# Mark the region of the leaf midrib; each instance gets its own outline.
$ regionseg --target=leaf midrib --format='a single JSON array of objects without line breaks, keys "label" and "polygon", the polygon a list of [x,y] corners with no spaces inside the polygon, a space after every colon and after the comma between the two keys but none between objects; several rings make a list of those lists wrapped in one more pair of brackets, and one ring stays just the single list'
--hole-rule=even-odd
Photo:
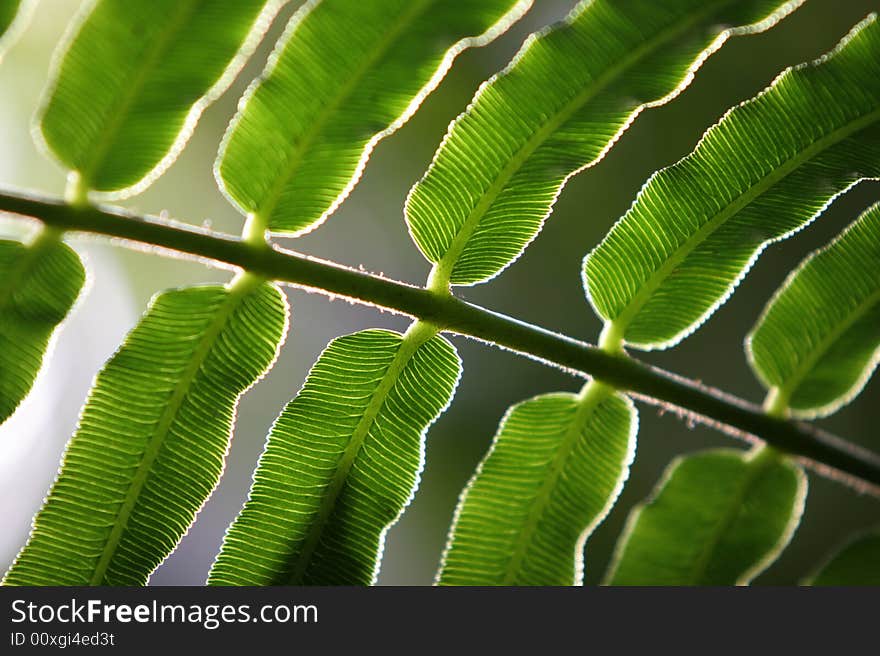
[{"label": "leaf midrib", "polygon": [[[436,275],[432,275],[432,286],[443,287],[449,284],[459,259],[483,218],[517,172],[540,146],[585,105],[610,86],[618,77],[641,61],[647,55],[686,32],[705,18],[731,4],[733,0],[728,0],[718,5],[711,5],[703,11],[697,12],[675,27],[661,32],[645,42],[599,76],[588,86],[565,103],[556,114],[529,138],[509,161],[466,218],[444,254],[435,265]],[[568,177],[596,163],[603,156],[604,152],[583,165]],[[634,107],[630,113],[630,118],[652,102],[647,101]],[[613,143],[615,139],[626,126],[625,121],[623,127],[608,141]]]},{"label": "leaf midrib", "polygon": [[717,213],[690,237],[677,247],[658,269],[642,284],[639,290],[610,323],[615,329],[625,336],[626,330],[636,316],[656,291],[679,265],[701,244],[713,234],[719,227],[804,164],[827,149],[869,126],[880,118],[880,108],[862,116],[846,125],[839,128],[818,139],[769,173]]},{"label": "leaf midrib", "polygon": [[[419,0],[412,2],[408,10],[400,14],[391,24],[391,28],[385,32],[377,44],[363,60],[350,78],[339,90],[336,96],[323,110],[317,119],[311,122],[309,128],[299,141],[285,167],[268,193],[264,202],[254,209],[253,213],[260,218],[260,223],[270,229],[283,229],[272,225],[273,214],[287,185],[299,168],[304,159],[305,154],[335,115],[338,109],[347,101],[374,64],[383,58],[397,38],[402,33],[433,4],[434,0]],[[293,235],[313,226],[308,225],[297,229]]]},{"label": "leaf midrib", "polygon": [[804,379],[818,362],[842,335],[846,333],[851,327],[880,302],[880,288],[859,302],[850,314],[831,331],[822,338],[805,360],[801,361],[794,370],[786,383],[779,388],[779,393],[783,398],[790,399]]},{"label": "leaf midrib", "polygon": [[548,468],[547,473],[532,503],[526,519],[521,526],[514,541],[511,555],[506,565],[499,585],[504,586],[516,585],[522,563],[532,543],[534,535],[550,503],[553,492],[565,468],[566,463],[582,434],[584,428],[598,406],[612,394],[612,388],[592,381],[579,398],[577,407],[571,423],[564,435]]},{"label": "leaf midrib", "polygon": [[319,507],[312,520],[305,536],[300,543],[293,566],[285,577],[287,585],[302,585],[303,579],[332,515],[338,500],[347,485],[350,472],[363,446],[376,419],[383,408],[388,396],[397,383],[401,374],[419,348],[437,333],[436,326],[417,320],[402,338],[397,351],[379,383],[371,395],[363,414],[341,456],[330,481],[325,487]]},{"label": "leaf midrib", "polygon": [[132,512],[149,477],[151,468],[162,448],[173,424],[202,366],[210,354],[213,344],[244,297],[252,291],[257,281],[253,280],[229,287],[227,297],[222,302],[195,349],[191,359],[174,387],[167,403],[146,446],[140,463],[132,479],[125,497],[116,514],[111,531],[106,540],[97,564],[89,582],[91,586],[104,584],[104,578],[123,536]]},{"label": "leaf midrib", "polygon": [[778,463],[779,459],[775,452],[765,447],[762,451],[757,452],[752,459],[745,461],[746,471],[725,511],[712,529],[702,551],[700,552],[688,574],[686,581],[688,585],[699,585],[703,584],[705,572],[713,554],[724,533],[732,525],[743,502],[748,494],[753,483],[771,466]]},{"label": "leaf midrib", "polygon": [[146,57],[142,59],[142,65],[130,83],[125,86],[125,91],[112,110],[108,110],[109,120],[102,131],[102,138],[90,150],[89,163],[78,170],[84,185],[91,188],[93,175],[103,162],[105,156],[114,142],[131,109],[147,81],[149,75],[156,67],[161,57],[173,43],[173,39],[184,26],[195,10],[198,0],[178,0],[176,6],[177,12],[174,18],[153,42]]}]

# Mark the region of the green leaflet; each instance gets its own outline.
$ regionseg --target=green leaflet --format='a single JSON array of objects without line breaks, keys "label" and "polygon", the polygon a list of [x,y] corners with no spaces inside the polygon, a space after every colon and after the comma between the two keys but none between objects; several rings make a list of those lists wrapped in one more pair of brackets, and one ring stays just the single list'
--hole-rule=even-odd
[{"label": "green leaflet", "polygon": [[207,286],[168,291],[157,296],[144,317],[98,375],[49,497],[35,519],[31,537],[4,579],[10,585],[141,585],[181,539],[219,479],[224,463],[238,398],[270,368],[287,328],[287,304],[277,287],[244,275],[231,287]]},{"label": "green leaflet", "polygon": [[204,108],[223,92],[243,64],[278,8],[278,0],[126,0],[97,0],[72,27],[65,42],[58,49],[40,119],[40,130],[47,146],[63,165],[77,173],[82,189],[135,193],[147,186],[169,166],[183,148]]},{"label": "green leaflet", "polygon": [[2,62],[6,51],[12,47],[30,23],[38,0],[0,0],[0,62]]},{"label": "green leaflet", "polygon": [[0,0],[0,62],[4,53],[15,39],[23,26],[26,22],[33,8],[34,0]]},{"label": "green leaflet", "polygon": [[800,520],[806,493],[806,477],[798,466],[786,461],[769,449],[750,454],[725,449],[708,451],[678,459],[672,463],[650,499],[634,509],[619,542],[606,582],[611,585],[745,585],[772,563],[791,538]]},{"label": "green leaflet", "polygon": [[291,21],[262,76],[251,87],[224,140],[218,160],[216,177],[229,197],[244,213],[260,215],[262,224],[274,232],[297,233],[308,231],[333,212],[355,185],[376,142],[396,130],[413,114],[422,100],[437,86],[458,53],[468,46],[483,45],[502,32],[532,4],[529,0],[325,0],[307,2]]},{"label": "green leaflet", "polygon": [[582,396],[558,393],[540,396],[512,407],[504,419],[492,447],[463,494],[437,583],[444,585],[570,585],[582,582],[584,542],[607,514],[621,490],[634,455],[638,417],[630,399],[592,382]]},{"label": "green leaflet", "polygon": [[0,241],[0,424],[11,415],[30,390],[40,368],[51,337],[58,326],[69,313],[85,282],[85,272],[79,257],[53,233],[44,230],[29,246],[13,241]]},{"label": "green leaflet", "polygon": [[746,342],[748,357],[753,369],[764,384],[798,416],[812,417],[830,414],[852,399],[860,392],[880,360],[880,221],[880,203],[865,212],[828,246],[808,257],[788,278],[769,303]]},{"label": "green leaflet", "polygon": [[21,4],[20,0],[0,0],[0,36],[2,36],[11,25],[17,14]]},{"label": "green leaflet", "polygon": [[416,323],[404,336],[384,330],[368,330],[338,338],[329,345],[314,366],[299,394],[291,401],[274,424],[254,478],[249,500],[229,530],[207,582],[211,585],[368,585],[375,581],[385,533],[412,499],[423,464],[424,436],[428,427],[450,402],[460,373],[460,362],[453,347],[426,324]]},{"label": "green leaflet", "polygon": [[767,29],[802,3],[760,0],[678,0],[663,2],[622,2],[597,0],[580,2],[563,24],[531,36],[506,70],[481,87],[468,110],[455,121],[424,178],[412,189],[405,208],[412,237],[430,262],[436,263],[431,282],[436,286],[475,284],[492,278],[516,259],[539,231],[566,179],[600,159],[643,108],[665,103],[689,83],[692,74],[729,36]]},{"label": "green leaflet", "polygon": [[599,315],[606,320],[606,334],[612,342],[621,340],[642,350],[672,346],[696,329],[730,294],[766,245],[790,235],[817,217],[832,200],[859,181],[880,175],[880,27],[874,14],[857,26],[833,53],[811,64],[788,69],[763,93],[732,110],[704,136],[694,152],[676,164],[654,175],[640,192],[633,206],[585,261],[584,279],[588,297]]},{"label": "green leaflet", "polygon": [[815,586],[880,586],[880,530],[876,529],[857,537],[847,544],[826,563],[822,566],[818,573],[805,583]]}]

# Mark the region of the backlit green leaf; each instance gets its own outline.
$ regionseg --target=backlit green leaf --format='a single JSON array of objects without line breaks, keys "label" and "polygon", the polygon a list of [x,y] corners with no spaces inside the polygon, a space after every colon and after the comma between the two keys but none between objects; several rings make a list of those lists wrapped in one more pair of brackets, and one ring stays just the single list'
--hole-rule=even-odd
[{"label": "backlit green leaf", "polygon": [[518,257],[540,229],[564,183],[572,175],[600,159],[643,108],[667,102],[689,83],[694,71],[732,35],[765,30],[802,3],[763,0],[679,0],[660,2],[593,0],[579,3],[564,23],[530,37],[506,70],[481,87],[469,109],[455,121],[424,178],[413,189],[407,201],[407,217],[413,238],[435,268],[434,279],[437,284],[475,285],[496,275]]},{"label": "backlit green leaf", "polygon": [[71,309],[84,284],[85,272],[79,257],[53,233],[44,231],[29,246],[13,241],[0,241],[0,424],[9,417],[28,393],[40,368],[50,340],[55,330]]},{"label": "backlit green leaf", "polygon": [[207,286],[168,291],[156,297],[140,323],[99,373],[46,503],[35,518],[31,537],[4,579],[10,585],[142,585],[183,536],[217,482],[223,468],[238,397],[264,374],[273,361],[286,329],[287,309],[283,294],[275,286],[246,277],[229,287]]},{"label": "backlit green leaf", "polygon": [[405,336],[382,330],[368,330],[335,339],[320,357],[299,394],[289,403],[274,425],[258,467],[249,499],[229,530],[208,581],[212,585],[368,585],[375,581],[386,531],[396,521],[413,496],[423,464],[425,431],[450,401],[460,373],[460,363],[452,346],[425,324],[415,324]]},{"label": "backlit green leaf", "polygon": [[68,40],[59,47],[40,119],[40,130],[47,146],[63,165],[78,175],[82,189],[134,193],[149,184],[171,164],[191,134],[203,109],[222,93],[243,64],[279,6],[277,0],[125,0],[100,0],[70,29]]},{"label": "backlit green leaf", "polygon": [[663,348],[673,345],[696,329],[729,295],[767,244],[791,235],[819,215],[833,199],[863,179],[880,176],[880,24],[873,15],[858,25],[833,53],[811,64],[790,68],[759,96],[733,109],[705,135],[694,152],[676,164],[654,175],[641,191],[633,206],[585,261],[584,276],[588,296],[599,315],[606,320],[606,334],[641,349]]},{"label": "backlit green leaf", "polygon": [[627,477],[635,449],[637,415],[630,400],[599,384],[592,384],[582,396],[558,393],[540,396],[512,407],[505,417],[491,449],[462,496],[438,581],[445,585],[579,585],[583,575],[583,550],[585,541],[610,510]]},{"label": "backlit green leaf", "polygon": [[852,540],[830,559],[808,583],[815,586],[880,586],[880,530],[875,529]]},{"label": "backlit green leaf", "polygon": [[876,367],[880,356],[880,203],[868,210],[827,247],[811,255],[788,278],[770,302],[747,340],[747,351],[752,367],[763,383],[797,415],[811,417],[830,414],[859,393]]},{"label": "backlit green leaf", "polygon": [[291,21],[265,72],[251,88],[224,141],[217,165],[218,179],[231,199],[245,214],[258,214],[273,232],[296,233],[308,231],[336,209],[358,180],[375,143],[401,126],[442,79],[457,54],[467,47],[484,44],[505,30],[531,4],[531,0],[327,0],[307,3]]},{"label": "backlit green leaf", "polygon": [[800,468],[768,450],[749,454],[732,450],[712,450],[678,459],[670,467],[651,498],[633,511],[618,545],[607,579],[609,585],[733,585],[746,584],[772,563],[789,541],[800,520],[806,492],[806,478]]}]

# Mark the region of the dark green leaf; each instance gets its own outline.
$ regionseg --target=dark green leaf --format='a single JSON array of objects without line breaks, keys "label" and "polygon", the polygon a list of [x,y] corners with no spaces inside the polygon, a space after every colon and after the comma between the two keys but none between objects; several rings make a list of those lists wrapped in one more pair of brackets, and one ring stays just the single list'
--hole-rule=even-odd
[{"label": "dark green leaf", "polygon": [[799,523],[806,493],[806,478],[801,469],[769,450],[749,454],[731,450],[712,450],[678,459],[670,467],[650,499],[634,510],[620,539],[607,581],[611,585],[745,585],[772,563],[789,541]]},{"label": "dark green leaf", "polygon": [[0,36],[3,35],[12,23],[18,13],[21,2],[20,0],[0,0]]},{"label": "dark green leaf", "polygon": [[808,583],[815,586],[880,586],[880,530],[875,529],[852,540],[830,559]]},{"label": "dark green leaf", "polygon": [[27,22],[32,11],[35,0],[0,0],[0,61],[2,61],[3,54],[10,46],[24,26]]},{"label": "dark green leaf", "polygon": [[0,424],[9,417],[28,393],[40,368],[51,337],[58,326],[68,314],[84,284],[85,272],[79,257],[52,232],[43,231],[30,246],[12,241],[0,241]]}]

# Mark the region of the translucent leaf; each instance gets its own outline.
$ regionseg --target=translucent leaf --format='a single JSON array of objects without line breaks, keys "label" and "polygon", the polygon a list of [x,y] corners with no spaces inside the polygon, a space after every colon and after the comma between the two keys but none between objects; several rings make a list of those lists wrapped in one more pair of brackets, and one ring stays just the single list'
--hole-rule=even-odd
[{"label": "translucent leaf", "polygon": [[644,107],[666,103],[690,82],[694,70],[731,35],[765,30],[802,3],[759,0],[678,0],[662,2],[622,2],[595,0],[579,3],[564,23],[530,37],[506,70],[481,87],[468,110],[455,121],[424,178],[413,189],[407,202],[407,217],[413,238],[429,261],[436,263],[435,276],[443,283],[470,285],[490,279],[514,261],[539,231],[566,179],[600,159]]},{"label": "translucent leaf", "polygon": [[606,320],[606,333],[640,349],[668,348],[695,330],[729,295],[767,244],[791,235],[819,215],[833,199],[860,181],[880,174],[880,26],[873,15],[857,26],[832,54],[813,63],[786,70],[764,93],[732,110],[704,136],[694,152],[676,164],[654,175],[640,192],[633,206],[585,261],[584,276],[588,296],[599,315]]},{"label": "translucent leaf", "polygon": [[797,415],[811,417],[829,414],[852,399],[860,392],[880,360],[880,203],[872,207],[825,248],[811,255],[788,278],[770,302],[747,340],[747,352],[752,367],[763,383]]},{"label": "translucent leaf", "polygon": [[273,361],[286,329],[287,307],[283,294],[275,287],[246,277],[231,287],[207,286],[168,291],[156,297],[145,315],[97,377],[63,461],[62,467],[44,506],[36,516],[30,539],[5,577],[6,585],[142,585],[183,536],[220,478],[239,396],[262,376]]},{"label": "translucent leaf", "polygon": [[670,467],[650,499],[633,510],[618,546],[607,580],[610,585],[658,585],[665,586],[746,584],[771,564],[788,543],[800,520],[806,493],[806,478],[800,468],[769,451],[748,454],[731,450],[712,450],[678,459]]},{"label": "translucent leaf", "polygon": [[326,0],[308,3],[294,16],[262,76],[252,86],[225,139],[217,165],[218,179],[231,200],[246,214],[258,214],[273,232],[298,233],[310,230],[335,210],[358,180],[375,143],[401,126],[442,79],[454,59],[465,47],[483,45],[502,32],[530,6],[531,0]]},{"label": "translucent leaf", "polygon": [[626,479],[635,449],[637,416],[631,400],[597,384],[587,395],[549,394],[513,406],[504,419],[490,451],[462,496],[438,580],[443,585],[579,585],[583,574],[583,550],[586,539],[609,512]]},{"label": "translucent leaf", "polygon": [[422,323],[404,335],[382,330],[367,330],[333,340],[318,360],[299,394],[290,402],[273,426],[254,478],[249,500],[228,531],[207,583],[213,585],[368,585],[375,581],[386,531],[397,519],[414,494],[423,465],[425,433],[428,427],[449,403],[460,374],[460,362],[452,346]]},{"label": "translucent leaf", "polygon": [[279,5],[276,0],[129,0],[100,0],[68,31],[68,38],[57,51],[47,95],[41,111],[40,128],[45,143],[62,164],[78,174],[84,189],[137,192],[157,178],[173,161],[189,137],[203,109],[225,89],[246,60]]},{"label": "translucent leaf", "polygon": [[876,529],[857,537],[847,544],[826,563],[822,567],[807,583],[816,586],[880,586],[880,530]]},{"label": "translucent leaf", "polygon": [[0,241],[0,423],[9,417],[31,389],[44,357],[53,333],[69,312],[84,285],[85,272],[79,257],[53,234],[44,232],[32,243],[27,245],[12,241]]}]

